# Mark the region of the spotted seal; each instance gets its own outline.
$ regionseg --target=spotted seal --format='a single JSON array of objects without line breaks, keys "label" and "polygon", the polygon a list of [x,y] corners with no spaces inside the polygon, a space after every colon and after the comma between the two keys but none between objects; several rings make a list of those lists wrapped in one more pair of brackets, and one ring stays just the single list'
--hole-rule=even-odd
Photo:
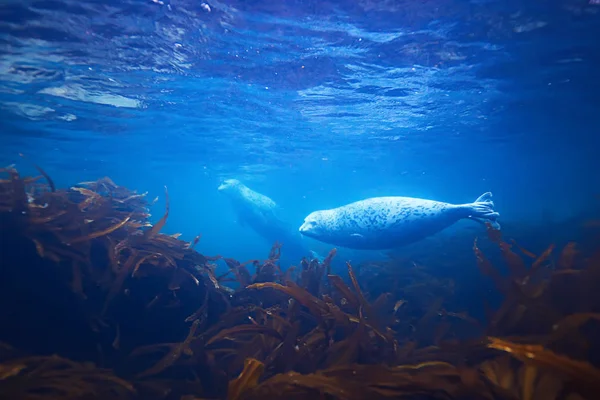
[{"label": "spotted seal", "polygon": [[345,205],[334,209],[314,211],[307,216],[298,231],[302,234],[328,244],[359,250],[385,250],[416,242],[447,228],[461,219],[467,218],[480,222],[490,221],[496,229],[500,227],[496,220],[500,216],[494,209],[491,192],[486,192],[472,203],[466,204],[454,204],[424,199],[405,197],[384,197],[370,198]]},{"label": "spotted seal", "polygon": [[291,256],[297,261],[305,256],[321,259],[318,254],[308,249],[303,242],[301,235],[296,231],[289,224],[279,217],[280,211],[280,207],[270,198],[251,189],[240,181],[236,179],[226,179],[218,188],[218,190],[228,196],[233,206],[238,218],[238,223],[242,226],[248,226],[265,239],[272,245],[275,241],[282,243],[282,254]]}]

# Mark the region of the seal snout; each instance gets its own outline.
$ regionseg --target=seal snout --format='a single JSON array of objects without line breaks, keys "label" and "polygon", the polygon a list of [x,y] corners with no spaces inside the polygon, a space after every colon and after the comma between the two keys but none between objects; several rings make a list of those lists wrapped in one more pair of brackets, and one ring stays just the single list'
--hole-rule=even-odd
[{"label": "seal snout", "polygon": [[232,188],[240,184],[240,183],[241,182],[236,179],[226,179],[219,185],[218,190],[221,191],[231,188]]},{"label": "seal snout", "polygon": [[312,231],[314,228],[314,222],[305,220],[301,226],[299,228],[299,232],[304,235],[308,235],[313,232]]},{"label": "seal snout", "polygon": [[305,222],[298,228],[300,229],[298,229],[300,233],[302,233],[306,232],[308,227],[307,226],[306,222]]},{"label": "seal snout", "polygon": [[306,236],[310,236],[314,233],[315,223],[312,221],[307,221],[305,220],[302,225],[298,229],[300,233]]}]

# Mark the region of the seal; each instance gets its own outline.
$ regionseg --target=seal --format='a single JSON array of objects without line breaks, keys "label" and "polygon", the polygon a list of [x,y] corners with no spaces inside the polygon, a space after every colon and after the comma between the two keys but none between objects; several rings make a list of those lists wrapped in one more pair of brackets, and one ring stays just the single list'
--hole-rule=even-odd
[{"label": "seal", "polygon": [[279,217],[281,208],[270,198],[249,188],[240,181],[236,179],[227,179],[217,188],[220,192],[228,196],[236,213],[241,226],[248,226],[257,233],[272,244],[277,241],[282,244],[282,254],[287,254],[300,260],[303,256],[311,256],[314,258],[321,258],[316,253],[309,250],[303,242],[302,236],[292,228],[293,227]]},{"label": "seal", "polygon": [[328,244],[359,250],[386,250],[403,246],[423,239],[445,229],[460,220],[467,218],[482,223],[489,221],[497,229],[501,229],[497,221],[499,214],[495,211],[491,192],[486,192],[472,203],[464,204],[453,204],[431,200],[406,197],[379,197],[362,200],[333,209],[314,211],[307,216],[298,230],[301,234]]}]

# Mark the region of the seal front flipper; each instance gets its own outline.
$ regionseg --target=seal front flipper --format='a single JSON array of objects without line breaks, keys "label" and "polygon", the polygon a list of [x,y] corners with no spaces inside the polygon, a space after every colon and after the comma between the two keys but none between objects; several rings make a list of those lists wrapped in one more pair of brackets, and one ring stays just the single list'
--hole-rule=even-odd
[{"label": "seal front flipper", "polygon": [[276,204],[274,206],[270,208],[270,213],[273,219],[281,222],[285,221],[285,218],[281,218],[284,213],[284,209],[280,205]]},{"label": "seal front flipper", "polygon": [[351,241],[357,244],[362,243],[364,243],[366,240],[365,236],[362,234],[354,232],[349,235]]},{"label": "seal front flipper", "polygon": [[276,206],[275,207],[269,208],[261,211],[260,214],[263,224],[270,224],[279,227],[283,227],[287,224],[280,218],[280,208]]}]

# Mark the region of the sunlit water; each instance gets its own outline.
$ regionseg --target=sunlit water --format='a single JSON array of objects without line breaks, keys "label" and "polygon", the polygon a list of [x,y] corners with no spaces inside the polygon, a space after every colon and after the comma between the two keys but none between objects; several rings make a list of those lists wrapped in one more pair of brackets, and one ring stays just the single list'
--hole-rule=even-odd
[{"label": "sunlit water", "polygon": [[[278,202],[295,227],[312,210],[334,207],[366,197],[384,195],[417,196],[458,203],[470,202],[490,189],[507,224],[542,225],[546,219],[563,220],[583,214],[598,202],[600,126],[600,6],[584,1],[509,2],[479,1],[208,1],[19,1],[0,4],[0,159],[4,165],[18,162],[24,171],[34,171],[17,156],[20,151],[47,170],[60,187],[108,175],[119,184],[162,197],[163,185],[168,186],[172,201],[168,232],[182,232],[187,241],[202,232],[201,251],[244,259],[266,256],[269,246],[254,233],[238,225],[229,205],[216,189],[224,178],[237,178]],[[153,214],[162,214],[160,200]],[[331,247],[315,244],[322,252]]]}]

